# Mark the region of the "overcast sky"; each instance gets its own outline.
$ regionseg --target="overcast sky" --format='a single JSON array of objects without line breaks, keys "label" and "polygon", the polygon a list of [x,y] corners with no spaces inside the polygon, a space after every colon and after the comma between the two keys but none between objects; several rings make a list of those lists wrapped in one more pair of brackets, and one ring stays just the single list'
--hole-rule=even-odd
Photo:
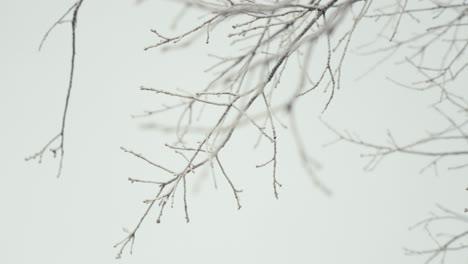
[{"label": "overcast sky", "polygon": [[[61,178],[55,178],[58,161],[47,155],[41,164],[23,161],[25,157],[37,151],[59,131],[69,69],[70,49],[70,25],[61,25],[51,34],[42,51],[38,52],[40,40],[51,24],[71,5],[72,1],[45,0],[1,1],[0,6],[0,123],[0,208],[0,263],[294,263],[336,263],[387,264],[424,263],[422,258],[404,256],[403,247],[423,249],[434,245],[423,231],[409,231],[408,227],[424,218],[440,204],[460,213],[466,205],[466,175],[461,171],[448,172],[443,169],[438,177],[431,171],[419,173],[429,160],[399,154],[386,160],[373,172],[364,172],[366,161],[359,156],[365,149],[341,143],[328,147],[321,147],[336,137],[319,122],[324,100],[311,97],[299,103],[297,120],[305,139],[304,148],[323,165],[319,175],[334,193],[329,198],[315,188],[302,168],[290,133],[286,130],[279,131],[279,180],[282,184],[279,201],[273,197],[270,168],[255,169],[270,154],[265,148],[255,151],[256,130],[251,128],[241,129],[223,154],[226,167],[238,187],[244,191],[240,194],[242,209],[238,211],[230,189],[220,177],[217,191],[209,173],[199,173],[188,179],[190,223],[185,223],[181,200],[177,198],[173,209],[167,208],[161,224],[156,224],[156,214],[146,220],[136,238],[133,255],[125,254],[119,262],[114,259],[118,251],[112,246],[126,236],[122,228],[133,228],[146,206],[141,202],[155,195],[154,186],[128,182],[128,176],[157,180],[161,172],[119,150],[123,145],[165,164],[176,158],[163,145],[174,139],[172,135],[142,128],[141,120],[132,119],[131,115],[158,105],[162,98],[139,91],[140,85],[151,85],[166,89],[182,88],[194,91],[211,77],[202,71],[209,65],[208,52],[213,52],[203,42],[178,52],[142,51],[144,47],[157,41],[148,29],[154,28],[169,29],[181,7],[168,1],[149,0],[137,6],[130,0],[108,1],[84,1],[78,23],[76,76],[67,125],[67,149]],[[332,104],[322,117],[333,126],[358,133],[361,137],[384,142],[388,128],[403,142],[418,138],[428,129],[444,125],[446,121],[428,107],[435,97],[398,87],[385,79],[390,75],[404,78],[407,74],[391,63],[376,70],[358,82],[353,80],[374,63],[376,59],[351,55],[346,63],[343,89],[338,91]],[[162,115],[157,123],[171,122],[172,115]],[[355,39],[366,38],[366,33],[360,31]],[[215,34],[211,45],[216,46]],[[451,263],[462,263],[453,258]],[[177,30],[183,29],[183,20]]]}]

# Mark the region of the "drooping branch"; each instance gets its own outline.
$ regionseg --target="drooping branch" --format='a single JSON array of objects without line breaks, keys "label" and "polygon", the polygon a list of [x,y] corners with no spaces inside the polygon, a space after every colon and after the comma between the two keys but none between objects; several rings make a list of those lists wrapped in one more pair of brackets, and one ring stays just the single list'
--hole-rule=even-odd
[{"label": "drooping branch", "polygon": [[[158,110],[150,110],[134,117],[147,117],[164,114],[169,111],[179,111],[180,115],[174,126],[159,124],[148,127],[176,134],[176,143],[166,144],[167,148],[182,158],[184,165],[179,169],[168,168],[164,165],[150,161],[142,155],[126,149],[123,150],[171,175],[171,181],[129,179],[134,182],[158,185],[155,198],[148,201],[148,207],[133,231],[128,233],[123,241],[118,244],[120,258],[125,248],[135,240],[135,234],[153,207],[155,201],[159,202],[159,214],[156,222],[160,222],[168,198],[174,199],[180,182],[182,184],[182,203],[188,221],[186,179],[205,166],[217,167],[230,186],[239,209],[241,208],[240,197],[241,190],[235,187],[232,175],[228,175],[229,170],[219,157],[223,150],[234,140],[233,136],[240,127],[250,124],[272,147],[272,157],[256,167],[260,168],[271,164],[273,193],[278,199],[278,189],[281,185],[277,179],[278,157],[278,124],[285,126],[278,120],[278,114],[294,115],[292,109],[296,101],[300,99],[307,81],[298,87],[288,87],[292,95],[276,102],[274,98],[283,74],[294,54],[303,57],[302,49],[324,43],[327,55],[323,68],[327,75],[312,84],[318,86],[322,81],[325,91],[328,86],[325,82],[330,81],[331,89],[335,89],[337,67],[342,67],[342,49],[338,51],[332,49],[335,40],[334,33],[342,27],[346,28],[346,15],[355,3],[359,3],[360,17],[368,8],[371,2],[329,0],[331,1],[309,1],[305,3],[298,1],[290,1],[267,4],[263,3],[231,2],[219,1],[197,2],[190,8],[198,8],[207,12],[208,19],[182,33],[169,37],[157,30],[151,30],[159,39],[156,44],[148,46],[147,50],[185,41],[205,31],[209,32],[215,23],[228,23],[229,19],[237,18],[231,32],[226,34],[228,38],[233,38],[233,49],[250,42],[251,46],[243,46],[230,57],[213,55],[218,61],[207,72],[219,71],[208,85],[194,92],[165,90],[142,85],[141,90],[176,102],[165,104]],[[330,194],[330,189],[324,185],[316,173],[316,162],[305,153],[305,149],[298,144],[299,154],[304,161],[305,170],[312,176],[314,185],[325,194]],[[219,116],[214,122],[203,120],[203,111],[206,107]],[[334,64],[333,59],[336,55],[341,64]],[[327,107],[333,97],[333,90],[326,104]],[[354,19],[350,31],[358,24]],[[292,136],[299,137],[297,130]],[[196,126],[199,121],[204,126]]]},{"label": "drooping branch", "polygon": [[[84,0],[78,0],[51,26],[44,36],[39,46],[39,50],[41,50],[49,35],[58,24],[71,23],[71,51],[70,68],[64,108],[63,110],[60,129],[58,134],[54,137],[43,147],[36,153],[24,159],[27,161],[36,159],[40,163],[42,160],[45,153],[49,150],[53,153],[53,157],[59,156],[59,161],[57,177],[60,177],[62,171],[65,152],[65,137],[67,117],[73,85],[75,72],[76,49],[76,35],[79,11]],[[71,20],[66,20],[66,18],[71,12]],[[54,147],[51,146],[58,142],[58,146]]]}]

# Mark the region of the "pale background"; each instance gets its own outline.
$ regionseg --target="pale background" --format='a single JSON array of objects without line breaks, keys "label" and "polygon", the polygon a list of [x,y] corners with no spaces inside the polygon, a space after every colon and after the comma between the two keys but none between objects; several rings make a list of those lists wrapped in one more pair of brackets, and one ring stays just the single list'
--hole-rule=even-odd
[{"label": "pale background", "polygon": [[[156,41],[148,29],[156,27],[167,29],[180,8],[169,1],[149,1],[137,6],[131,0],[110,1],[84,1],[79,20],[75,87],[71,100],[67,131],[67,149],[62,177],[56,178],[57,161],[47,155],[42,165],[24,161],[24,157],[35,152],[59,130],[69,69],[70,45],[70,25],[59,26],[39,54],[37,47],[47,28],[71,5],[72,1],[44,0],[40,1],[4,1],[0,2],[0,178],[0,263],[297,263],[383,263],[424,263],[422,258],[404,256],[402,247],[425,249],[432,244],[423,231],[408,232],[408,227],[427,216],[437,202],[457,212],[466,206],[466,176],[462,171],[449,173],[442,169],[439,177],[430,171],[418,174],[428,160],[399,155],[385,161],[372,173],[362,171],[365,161],[358,156],[364,149],[343,144],[322,148],[333,136],[319,121],[321,106],[311,108],[315,99],[299,105],[298,118],[310,154],[322,163],[321,178],[332,188],[334,195],[328,199],[313,186],[302,169],[289,133],[281,132],[279,179],[282,184],[279,201],[272,195],[270,169],[255,169],[254,165],[264,160],[268,152],[252,150],[254,129],[238,131],[237,143],[229,146],[224,155],[226,167],[238,187],[245,191],[241,194],[242,209],[237,211],[231,192],[223,182],[215,191],[211,179],[190,180],[189,205],[191,223],[185,224],[180,199],[173,210],[168,208],[161,224],[155,224],[156,215],[151,216],[137,235],[133,256],[127,254],[116,262],[113,245],[125,236],[121,227],[133,228],[144,209],[142,200],[152,197],[154,190],[149,186],[128,183],[127,177],[157,178],[159,172],[122,152],[118,147],[127,146],[164,164],[172,158],[162,146],[173,138],[153,131],[144,131],[130,115],[156,105],[160,98],[139,92],[138,87],[144,83],[169,90],[176,85],[191,85],[194,90],[209,77],[201,72],[206,66],[206,50],[196,45],[191,49],[163,54],[157,51],[143,52],[143,47]],[[354,82],[352,78],[359,75],[376,60],[351,56],[347,62],[345,84],[323,117],[335,126],[357,132],[364,138],[384,141],[387,128],[404,142],[422,136],[425,130],[445,122],[427,107],[434,99],[433,95],[425,95],[394,86],[384,79],[389,74],[405,75],[391,64],[376,71],[360,82]],[[450,263],[462,263],[453,257]]]}]

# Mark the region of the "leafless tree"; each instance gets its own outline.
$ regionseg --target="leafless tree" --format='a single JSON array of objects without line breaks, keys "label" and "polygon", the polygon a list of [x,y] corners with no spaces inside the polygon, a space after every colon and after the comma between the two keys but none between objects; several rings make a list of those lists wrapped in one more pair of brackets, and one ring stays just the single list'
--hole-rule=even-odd
[{"label": "leafless tree", "polygon": [[[189,222],[186,177],[197,172],[203,167],[208,167],[222,176],[230,186],[239,210],[241,190],[236,185],[223,161],[223,150],[233,139],[233,135],[242,126],[251,126],[258,131],[259,139],[271,144],[271,156],[256,167],[271,167],[271,186],[276,199],[280,185],[277,174],[278,158],[278,128],[288,126],[295,141],[301,162],[317,188],[328,196],[331,192],[316,173],[317,163],[304,149],[294,112],[296,103],[322,90],[327,98],[323,106],[324,111],[331,105],[336,92],[340,89],[344,62],[355,32],[363,20],[375,20],[383,25],[381,34],[373,41],[358,47],[357,52],[363,55],[381,55],[375,66],[388,61],[401,51],[406,52],[400,62],[411,66],[422,78],[410,84],[391,78],[391,83],[419,91],[437,90],[440,95],[432,107],[447,120],[448,125],[414,142],[401,144],[388,132],[389,143],[373,143],[329,126],[339,139],[336,139],[369,148],[371,153],[362,155],[371,159],[366,168],[372,169],[387,156],[397,153],[425,156],[431,159],[427,167],[436,167],[441,160],[468,156],[467,103],[460,93],[464,86],[458,82],[467,66],[466,51],[468,44],[466,36],[468,5],[465,1],[421,1],[395,0],[390,4],[369,0],[286,0],[282,1],[222,0],[178,0],[187,10],[197,10],[206,14],[197,25],[185,25],[185,31],[173,34],[152,29],[156,43],[146,46],[145,50],[188,44],[201,38],[208,44],[212,33],[219,27],[230,26],[230,31],[224,35],[231,41],[231,56],[210,55],[218,61],[205,71],[213,76],[209,84],[194,91],[166,90],[142,85],[141,91],[166,97],[171,102],[158,109],[145,111],[135,118],[144,118],[179,111],[179,117],[175,124],[153,124],[153,128],[171,132],[176,136],[175,142],[166,144],[167,151],[176,152],[185,163],[181,168],[170,168],[149,159],[144,155],[125,147],[123,151],[153,166],[162,173],[168,174],[171,179],[164,181],[150,181],[131,177],[129,181],[155,185],[154,197],[144,202],[148,205],[133,229],[128,230],[123,240],[116,245],[119,258],[128,246],[131,252],[136,235],[147,217],[159,206],[157,222],[160,222],[165,208],[180,193],[185,212],[185,220]],[[60,154],[59,176],[64,156],[65,123],[73,81],[76,49],[76,29],[78,13],[83,0],[78,0],[46,33],[44,40],[56,25],[68,22],[72,25],[72,52],[70,77],[60,133],[49,142],[37,153],[27,159],[40,159],[49,148],[54,155]],[[287,92],[279,91],[284,71],[291,66],[297,69],[297,84],[287,85]],[[437,256],[452,251],[454,243],[467,236],[465,231],[444,244],[439,244],[438,250],[428,252]],[[402,29],[406,19],[422,24],[422,30],[412,35]],[[431,149],[431,144],[442,141],[454,142],[455,149]],[[460,163],[448,169],[462,169],[468,167],[465,159]],[[288,125],[281,121],[280,115],[287,116]],[[312,66],[312,54],[320,54]],[[206,112],[218,116],[214,119],[206,117]],[[426,251],[407,251],[411,254],[422,254]],[[434,56],[438,58],[438,65],[434,65]],[[57,149],[51,146],[59,140]],[[454,215],[452,211],[444,210],[448,214]],[[464,216],[456,216],[461,219],[466,222]]]},{"label": "leafless tree", "polygon": [[[360,46],[357,51],[363,55],[381,56],[371,69],[391,59],[400,56],[397,63],[408,67],[414,71],[414,79],[409,82],[397,80],[398,76],[387,76],[388,80],[393,84],[417,92],[431,92],[437,96],[431,106],[435,113],[446,119],[446,126],[430,131],[416,140],[403,143],[394,137],[391,131],[387,131],[387,142],[374,142],[363,139],[355,133],[345,130],[341,131],[324,122],[337,137],[336,142],[346,142],[368,149],[361,156],[369,160],[364,169],[373,170],[386,158],[399,154],[410,156],[424,157],[428,159],[427,165],[421,167],[420,174],[432,168],[435,174],[439,174],[441,165],[450,171],[468,169],[468,103],[466,96],[464,73],[468,65],[467,49],[468,45],[468,1],[429,1],[413,3],[405,0],[380,7],[366,14],[365,18],[381,21],[383,25],[380,35],[373,41]],[[468,232],[467,217],[438,205],[441,214],[431,213],[431,217],[420,222],[411,229],[422,226],[436,246],[432,249],[420,250],[404,249],[408,255],[427,255],[426,264],[438,261],[445,264],[446,256],[456,251],[466,252]],[[438,225],[436,235],[431,227],[441,222],[446,226],[451,225],[453,221],[460,223],[456,234],[449,234]],[[404,19],[409,20],[418,25],[419,31],[409,34],[400,28]]]},{"label": "leafless tree", "polygon": [[[407,7],[408,1],[402,1],[396,6],[390,6],[377,9],[374,13],[369,13],[364,17],[378,20],[386,19],[381,35],[373,42],[360,47],[362,54],[382,54],[382,59],[377,62],[379,64],[393,57],[399,50],[403,50],[402,58],[398,63],[406,63],[414,70],[416,78],[411,84],[399,81],[392,76],[387,77],[392,83],[406,88],[420,92],[436,91],[438,95],[434,103],[431,107],[447,121],[447,126],[430,132],[414,142],[399,143],[389,131],[387,143],[377,143],[365,141],[347,132],[341,132],[330,127],[340,140],[363,146],[371,150],[371,153],[363,154],[370,159],[366,169],[372,169],[385,158],[393,154],[400,153],[429,157],[430,162],[422,171],[432,167],[437,171],[437,166],[443,160],[454,159],[462,156],[462,163],[449,166],[450,171],[468,167],[468,163],[465,158],[468,154],[467,120],[468,103],[463,95],[463,84],[464,80],[461,76],[468,65],[466,50],[468,46],[466,37],[467,15],[468,9],[464,1],[452,2],[443,4],[438,1],[429,1],[426,5],[418,3],[416,8]],[[397,30],[403,16],[421,23],[421,31],[398,40],[398,34],[406,33]],[[435,145],[439,142],[446,142],[446,149],[441,149]],[[394,28],[388,26],[396,20]]]}]

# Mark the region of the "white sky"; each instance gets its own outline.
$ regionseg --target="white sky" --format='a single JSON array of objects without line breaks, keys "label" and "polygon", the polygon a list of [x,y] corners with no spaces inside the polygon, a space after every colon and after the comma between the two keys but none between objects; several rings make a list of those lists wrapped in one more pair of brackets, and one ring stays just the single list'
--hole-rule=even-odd
[{"label": "white sky", "polygon": [[[238,212],[231,192],[219,177],[220,187],[215,191],[209,175],[193,175],[200,178],[189,179],[189,208],[192,222],[185,224],[180,198],[173,209],[168,208],[161,224],[155,224],[156,216],[152,215],[137,235],[133,256],[126,253],[121,261],[114,260],[117,251],[112,246],[125,236],[121,227],[133,228],[144,209],[143,200],[151,197],[155,191],[149,186],[128,183],[127,177],[157,178],[159,172],[121,151],[119,146],[126,146],[163,163],[170,163],[172,158],[162,145],[172,139],[166,134],[141,130],[139,123],[129,117],[160,101],[158,97],[142,93],[137,89],[142,83],[168,89],[189,84],[195,87],[210,78],[201,71],[208,66],[205,47],[161,54],[157,51],[144,52],[143,47],[157,40],[148,30],[156,26],[167,29],[179,7],[166,1],[149,1],[139,6],[129,1],[84,1],[79,20],[76,77],[70,108],[67,132],[67,149],[62,177],[55,179],[57,161],[47,156],[42,164],[24,162],[24,157],[36,151],[58,132],[68,76],[70,50],[69,25],[62,25],[50,36],[41,54],[36,49],[46,30],[72,2],[54,0],[30,1],[1,1],[0,6],[0,123],[0,202],[2,210],[0,220],[0,263],[254,263],[335,263],[388,264],[423,263],[421,258],[404,256],[402,247],[424,249],[433,244],[422,231],[409,232],[408,227],[427,216],[437,203],[461,212],[466,205],[466,178],[461,171],[449,173],[442,169],[439,177],[430,172],[418,174],[428,160],[400,155],[385,160],[374,172],[363,172],[365,161],[358,156],[364,150],[344,143],[327,148],[320,147],[335,138],[318,120],[323,100],[313,99],[299,105],[298,118],[308,152],[323,164],[319,175],[335,193],[328,199],[313,186],[302,169],[288,131],[280,132],[279,160],[280,199],[276,200],[272,194],[270,169],[254,169],[269,153],[266,148],[252,152],[254,129],[240,130],[224,155],[226,166],[237,186],[245,191],[241,194],[242,209]],[[350,56],[347,62],[345,84],[323,117],[336,127],[357,132],[364,138],[384,141],[387,128],[403,141],[417,138],[428,128],[445,123],[427,106],[434,98],[391,85],[384,77],[390,74],[407,75],[392,64],[377,70],[360,82],[351,81],[373,64],[373,59]],[[449,263],[461,263],[456,258]]]}]

